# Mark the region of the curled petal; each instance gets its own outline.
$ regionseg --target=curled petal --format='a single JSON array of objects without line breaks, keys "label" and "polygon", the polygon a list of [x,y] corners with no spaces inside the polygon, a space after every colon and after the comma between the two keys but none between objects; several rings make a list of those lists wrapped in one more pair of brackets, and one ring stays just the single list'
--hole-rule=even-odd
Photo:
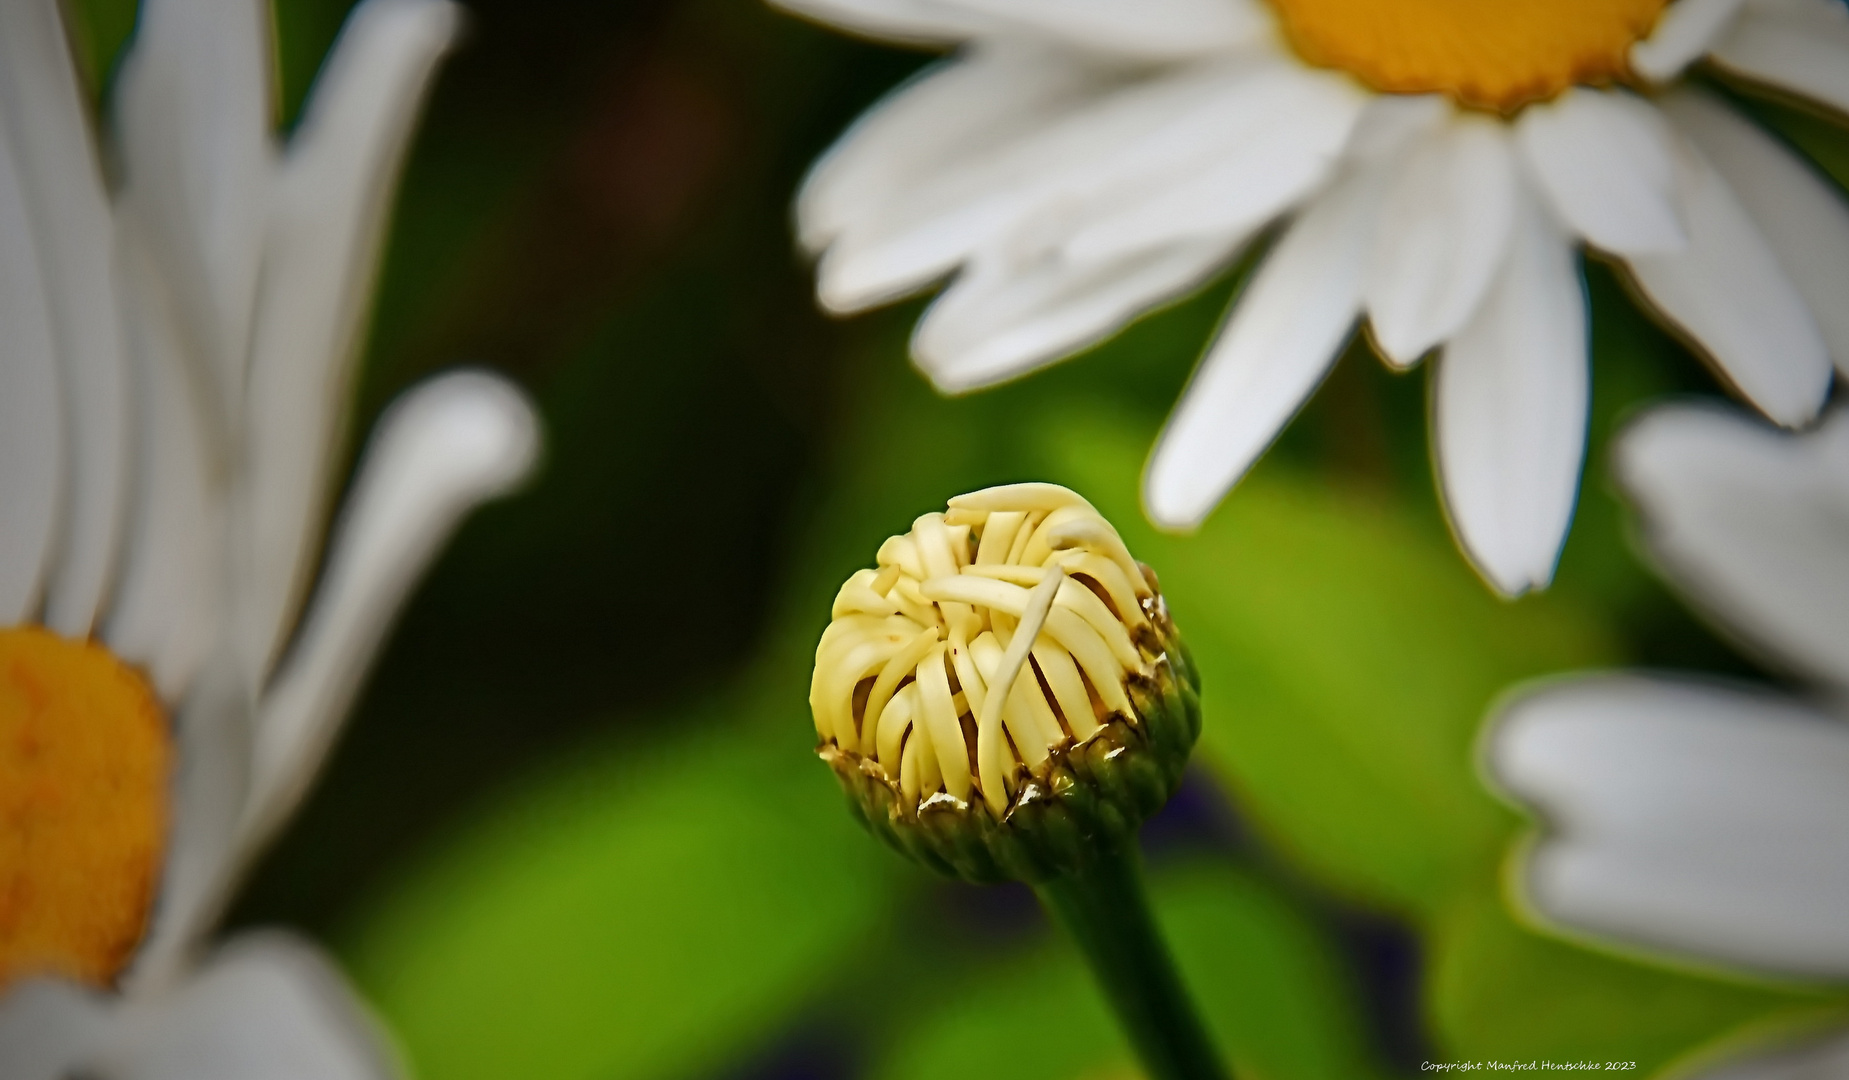
[{"label": "curled petal", "polygon": [[504,380],[483,373],[464,372],[435,377],[404,395],[379,421],[333,535],[329,560],[296,641],[261,700],[254,737],[252,793],[244,827],[247,846],[268,833],[305,791],[390,624],[414,584],[467,513],[482,502],[512,490],[534,467],[539,449],[538,420],[523,395]]},{"label": "curled petal", "polygon": [[250,573],[241,597],[255,671],[266,671],[287,635],[291,610],[311,570],[342,408],[347,398],[359,327],[371,293],[391,194],[416,115],[438,60],[457,33],[460,10],[446,0],[369,0],[355,8],[326,62],[280,169],[270,205],[245,414]]}]

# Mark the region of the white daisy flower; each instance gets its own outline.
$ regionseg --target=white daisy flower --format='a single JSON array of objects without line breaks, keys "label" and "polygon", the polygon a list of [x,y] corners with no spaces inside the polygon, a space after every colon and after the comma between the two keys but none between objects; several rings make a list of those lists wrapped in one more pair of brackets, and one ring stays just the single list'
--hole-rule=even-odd
[{"label": "white daisy flower", "polygon": [[266,0],[147,0],[117,82],[112,185],[106,184],[55,0],[0,3],[0,771],[0,1075],[16,1080],[387,1076],[391,1060],[332,970],[311,948],[274,935],[247,935],[214,949],[208,939],[245,866],[301,798],[400,602],[462,516],[526,474],[537,452],[536,417],[511,384],[480,372],[442,375],[405,394],[378,422],[344,505],[329,515],[344,409],[395,175],[432,71],[455,34],[459,11],[446,0],[366,0],[352,14],[286,147],[272,133],[269,10]]},{"label": "white daisy flower", "polygon": [[1836,0],[1597,0],[1514,5],[1432,0],[1386,5],[1334,0],[772,0],[788,9],[878,38],[959,49],[864,116],[814,168],[797,201],[800,241],[819,256],[818,297],[831,312],[854,313],[954,278],[915,329],[912,353],[941,390],[957,393],[1011,378],[1103,339],[1143,312],[1195,289],[1278,222],[1276,240],[1204,358],[1147,466],[1144,502],[1156,523],[1180,529],[1200,523],[1313,391],[1362,317],[1383,357],[1402,369],[1442,348],[1435,380],[1435,454],[1448,510],[1464,549],[1497,590],[1513,595],[1550,581],[1575,501],[1587,425],[1587,313],[1574,247],[1582,242],[1619,260],[1648,302],[1704,352],[1736,391],[1781,425],[1800,426],[1816,417],[1837,364],[1849,368],[1849,211],[1806,162],[1702,89],[1673,85],[1695,60],[1838,109],[1849,109],[1849,12]]},{"label": "white daisy flower", "polygon": [[1571,678],[1525,693],[1507,706],[1486,744],[1491,771],[1507,791],[1543,813],[1549,831],[1521,854],[1520,891],[1539,917],[1591,934],[1728,965],[1799,976],[1849,978],[1849,440],[1849,415],[1838,410],[1816,432],[1792,437],[1717,410],[1677,407],[1650,413],[1619,442],[1619,477],[1640,508],[1649,545],[1673,580],[1727,632],[1818,687],[1808,700],[1735,685],[1662,675],[1622,673]]}]

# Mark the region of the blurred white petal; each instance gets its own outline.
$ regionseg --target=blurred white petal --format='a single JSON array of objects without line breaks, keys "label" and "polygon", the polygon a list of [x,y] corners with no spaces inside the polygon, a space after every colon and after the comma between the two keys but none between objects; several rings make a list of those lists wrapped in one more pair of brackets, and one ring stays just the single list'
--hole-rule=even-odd
[{"label": "blurred white petal", "polygon": [[224,477],[230,466],[223,453],[225,440],[205,388],[187,363],[165,281],[126,226],[118,244],[119,291],[125,313],[126,342],[135,391],[134,491],[117,590],[101,634],[119,656],[145,667],[165,702],[178,702],[222,629],[226,594]]},{"label": "blurred white petal", "polygon": [[1099,89],[1101,74],[1056,52],[1003,42],[976,44],[965,56],[931,67],[864,113],[813,166],[797,198],[798,231],[803,245],[814,253],[821,250],[848,228],[867,228],[939,171],[979,155],[986,154],[1053,121]]},{"label": "blurred white petal", "polygon": [[1160,527],[1180,529],[1198,525],[1273,439],[1327,372],[1360,312],[1362,262],[1380,201],[1380,180],[1376,173],[1364,172],[1346,177],[1304,211],[1258,268],[1183,396],[1154,451],[1144,481],[1144,501],[1149,515]]},{"label": "blurred white petal", "polygon": [[1528,899],[1547,917],[1583,930],[1726,963],[1783,973],[1841,977],[1849,970],[1849,784],[1849,726],[1768,694],[1632,676],[1607,676],[1562,683],[1521,698],[1505,712],[1489,746],[1493,770],[1511,792],[1540,809],[1552,830],[1530,855],[1524,874]]},{"label": "blurred white petal", "polygon": [[1651,35],[1633,45],[1629,54],[1632,68],[1641,76],[1654,82],[1664,82],[1680,74],[1684,68],[1708,51],[1716,40],[1723,35],[1739,13],[1745,0],[1679,0],[1664,9]]},{"label": "blurred white petal", "polygon": [[1849,8],[1836,0],[1783,0],[1771,3],[1748,3],[1739,20],[1714,46],[1713,59],[1724,67],[1765,84],[1802,95],[1849,114]]},{"label": "blurred white petal", "polygon": [[1828,1080],[1849,1075],[1849,1036],[1838,1036],[1769,1051],[1763,1048],[1755,1048],[1717,1068],[1704,1070],[1694,1075],[1699,1080]]},{"label": "blurred white petal", "polygon": [[1461,114],[1409,150],[1389,186],[1378,219],[1363,291],[1374,338],[1390,361],[1406,367],[1461,328],[1476,309],[1504,259],[1514,222],[1517,194],[1513,153],[1508,135],[1500,121]]},{"label": "blurred white petal", "polygon": [[1451,119],[1454,109],[1448,99],[1438,94],[1419,95],[1379,95],[1370,97],[1353,127],[1345,155],[1349,160],[1359,163],[1381,162],[1399,154],[1416,141],[1434,134]]},{"label": "blurred white petal", "polygon": [[1527,168],[1562,221],[1593,246],[1622,255],[1665,253],[1680,250],[1687,242],[1678,207],[1674,137],[1657,109],[1628,92],[1575,88],[1551,102],[1527,107],[1514,125]]},{"label": "blurred white petal", "polygon": [[1725,180],[1770,246],[1812,315],[1840,372],[1849,375],[1849,224],[1849,206],[1838,187],[1816,174],[1815,168],[1719,100],[1690,88],[1666,94],[1660,104],[1672,120],[1696,145]]},{"label": "blurred white petal", "polygon": [[1638,285],[1657,309],[1708,354],[1741,395],[1778,423],[1798,427],[1815,417],[1832,379],[1829,354],[1815,320],[1764,238],[1721,176],[1691,147],[1678,156],[1689,245],[1676,254],[1637,256],[1626,260]]},{"label": "blurred white petal", "polygon": [[171,814],[159,891],[147,931],[122,982],[130,996],[166,987],[192,966],[211,928],[222,915],[250,851],[241,829],[251,793],[252,729],[256,703],[240,655],[223,639],[205,659],[172,715],[176,738]]},{"label": "blurred white petal", "polygon": [[0,329],[0,452],[0,586],[0,625],[10,625],[35,616],[52,566],[66,475],[62,411],[46,288],[34,241],[33,221],[23,188],[18,149],[4,118],[0,118]]},{"label": "blurred white petal", "polygon": [[1271,36],[1275,16],[1253,0],[939,0],[943,7],[971,12],[1001,33],[1038,34],[1081,49],[1144,60],[1172,60],[1225,51]]},{"label": "blurred white petal", "polygon": [[0,1075],[10,1080],[70,1080],[103,1037],[111,1016],[110,1004],[100,996],[59,979],[30,979],[16,983],[0,995]]},{"label": "blurred white petal", "polygon": [[59,562],[47,591],[44,622],[67,637],[89,634],[110,582],[126,509],[129,438],[126,375],[113,281],[112,224],[88,119],[56,0],[16,0],[0,5],[0,103],[15,152],[50,307],[51,330],[64,392],[69,475]]},{"label": "blurred white petal", "polygon": [[1573,514],[1586,439],[1589,383],[1586,299],[1572,245],[1529,194],[1524,196],[1508,258],[1497,281],[1469,324],[1448,342],[1437,368],[1433,417],[1437,462],[1446,504],[1460,543],[1486,577],[1506,597],[1545,587],[1550,581]]},{"label": "blurred white petal", "polygon": [[1060,117],[1036,124],[1028,133],[941,167],[894,197],[861,228],[845,231],[819,261],[818,294],[827,308],[844,313],[894,299],[939,279],[967,257],[1034,221],[1036,245],[1053,249],[1091,220],[1093,209],[1113,197],[1131,197],[1181,170],[1197,168],[1223,145],[1222,116],[1237,108],[1255,64],[1229,62],[1196,65],[1119,88],[1106,89]]},{"label": "blurred white petal", "polygon": [[469,510],[517,485],[535,464],[539,442],[538,421],[523,395],[507,381],[480,372],[440,375],[407,392],[379,420],[333,534],[328,562],[305,616],[302,631],[263,698],[253,748],[255,776],[245,830],[247,843],[266,834],[297,801],[322,760],[375,652],[411,588]]},{"label": "blurred white petal", "polygon": [[1621,437],[1616,458],[1617,476],[1642,513],[1648,544],[1678,583],[1725,626],[1811,674],[1849,687],[1849,498],[1849,415],[1834,411],[1816,432],[1792,437],[1721,409],[1683,407],[1654,409]]},{"label": "blurred white petal", "polygon": [[263,932],[242,935],[216,950],[201,967],[177,984],[126,1000],[110,1032],[108,1044],[85,1065],[110,1080],[386,1080],[401,1073],[388,1046],[339,973],[312,946],[284,934]]},{"label": "blurred white petal", "polygon": [[436,62],[454,38],[460,12],[449,0],[368,0],[352,12],[325,65],[281,166],[270,212],[245,414],[246,473],[252,568],[243,596],[251,656],[259,671],[266,670],[283,643],[315,552],[314,539],[324,519],[328,474],[355,358],[358,333],[375,278],[382,232],[406,144]]},{"label": "blurred white petal", "polygon": [[1257,70],[1217,118],[1215,138],[1222,141],[1222,153],[1198,167],[1110,199],[1062,246],[1065,253],[1085,263],[1121,257],[1144,249],[1216,235],[1243,234],[1261,226],[1325,182],[1368,98],[1344,79],[1282,65]]},{"label": "blurred white petal", "polygon": [[918,44],[950,44],[988,28],[988,23],[977,15],[936,0],[768,0],[772,5],[798,15],[871,37]]},{"label": "blurred white petal", "polygon": [[135,36],[116,80],[114,117],[123,181],[118,210],[132,218],[164,269],[188,355],[201,357],[204,367],[197,377],[213,380],[224,417],[236,415],[242,397],[275,151],[269,134],[272,42],[264,0],[146,0],[139,12]]},{"label": "blurred white petal", "polygon": [[1194,289],[1236,253],[1245,237],[1238,235],[1179,242],[1102,263],[1081,263],[1054,254],[1021,267],[1001,255],[977,259],[931,306],[916,328],[911,351],[938,389],[954,394],[993,384],[1069,354],[1109,336],[1145,311]]}]

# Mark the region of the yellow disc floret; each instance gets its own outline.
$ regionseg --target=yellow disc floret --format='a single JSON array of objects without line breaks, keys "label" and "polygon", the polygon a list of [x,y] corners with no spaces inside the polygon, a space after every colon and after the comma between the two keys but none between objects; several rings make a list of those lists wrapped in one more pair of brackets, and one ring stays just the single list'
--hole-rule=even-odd
[{"label": "yellow disc floret", "polygon": [[19,976],[53,974],[103,987],[122,969],[144,930],[156,885],[166,830],[169,738],[163,715],[147,681],[98,644],[64,639],[35,626],[0,630],[0,990]]},{"label": "yellow disc floret", "polygon": [[1629,47],[1649,34],[1669,0],[1401,0],[1387,4],[1374,0],[1273,0],[1289,43],[1310,63],[1349,72],[1378,92],[1401,94],[1441,93],[1466,106],[1505,112],[1556,96],[1574,84],[1603,84],[1627,77]]}]

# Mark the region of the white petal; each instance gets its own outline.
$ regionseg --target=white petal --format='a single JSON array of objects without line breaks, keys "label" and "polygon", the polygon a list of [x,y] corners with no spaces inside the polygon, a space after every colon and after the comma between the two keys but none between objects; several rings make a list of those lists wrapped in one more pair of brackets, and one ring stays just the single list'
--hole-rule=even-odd
[{"label": "white petal", "polygon": [[1326,373],[1360,312],[1361,266],[1381,196],[1378,175],[1366,172],[1349,176],[1312,204],[1285,234],[1254,275],[1183,396],[1154,451],[1144,481],[1144,502],[1153,521],[1165,528],[1189,528],[1198,525],[1273,439]]},{"label": "white petal", "polygon": [[174,298],[188,353],[201,359],[200,377],[213,380],[225,417],[235,416],[242,396],[274,151],[269,134],[271,75],[268,5],[257,0],[148,0],[140,10],[135,38],[117,78],[115,113],[123,180],[119,212],[131,217],[160,263]]},{"label": "white petal", "polygon": [[1353,127],[1345,158],[1363,164],[1387,161],[1403,152],[1417,141],[1435,134],[1453,117],[1454,109],[1449,100],[1440,94],[1410,95],[1372,95]]},{"label": "white petal", "polygon": [[1837,1035],[1795,1046],[1769,1051],[1762,1047],[1755,1047],[1721,1067],[1697,1073],[1698,1080],[1828,1080],[1835,1077],[1849,1076],[1849,1036]]},{"label": "white petal", "polygon": [[773,5],[789,12],[871,37],[916,44],[950,44],[991,28],[987,20],[936,0],[769,0]]},{"label": "white petal", "polygon": [[124,360],[112,274],[112,222],[84,105],[56,0],[21,0],[0,5],[0,96],[32,218],[50,309],[52,335],[64,388],[70,478],[59,564],[47,592],[45,622],[60,632],[77,638],[89,634],[109,583],[126,508],[129,441]]},{"label": "white petal", "polygon": [[1519,700],[1505,713],[1489,747],[1494,770],[1511,792],[1542,810],[1553,830],[1529,858],[1525,876],[1529,899],[1545,916],[1598,935],[1774,972],[1841,977],[1849,970],[1849,784],[1849,725],[1767,694],[1631,676],[1610,676],[1566,682]]},{"label": "white petal", "polygon": [[1197,167],[1134,189],[1099,206],[1095,219],[1081,227],[1062,248],[1075,259],[1088,262],[1121,257],[1140,250],[1214,234],[1237,234],[1253,231],[1326,181],[1368,99],[1345,79],[1283,65],[1255,72],[1216,120],[1222,152]]},{"label": "white petal", "polygon": [[1398,168],[1381,209],[1364,287],[1371,329],[1388,360],[1406,367],[1461,328],[1477,307],[1504,258],[1514,222],[1517,180],[1509,138],[1501,122],[1462,114],[1413,147]]},{"label": "white petal", "polygon": [[1674,137],[1658,110],[1628,92],[1576,88],[1552,102],[1526,108],[1516,123],[1517,139],[1529,171],[1562,221],[1592,245],[1623,255],[1674,252],[1688,242],[1678,208]]},{"label": "white petal", "polygon": [[[846,231],[825,254],[818,268],[818,295],[831,311],[851,311],[893,299],[930,283],[979,250],[1010,236],[1042,249],[1055,248],[1093,218],[1097,208],[1215,157],[1224,140],[1222,116],[1239,105],[1246,84],[1259,64],[1248,60],[1191,66],[1121,88],[1105,87],[1061,117],[1035,124],[1029,132],[944,167],[889,199],[884,211],[862,228]],[[1031,220],[1031,235],[1021,228]]]},{"label": "white petal", "polygon": [[966,11],[994,26],[997,32],[1039,35],[1097,53],[1146,60],[1172,60],[1227,51],[1268,37],[1275,17],[1252,0],[939,0],[944,7]]},{"label": "white petal", "polygon": [[1849,114],[1849,9],[1834,0],[1786,0],[1780,3],[1750,3],[1730,31],[1715,44],[1713,58],[1724,67],[1755,80],[1802,95]]},{"label": "white petal", "polygon": [[197,951],[228,905],[239,876],[253,852],[240,828],[249,804],[254,697],[239,653],[222,636],[201,666],[174,714],[177,739],[172,814],[160,887],[149,928],[122,983],[130,995],[166,986],[194,963]]},{"label": "white petal", "polygon": [[1588,398],[1588,350],[1586,300],[1572,245],[1532,197],[1526,196],[1507,262],[1474,318],[1446,346],[1436,374],[1434,412],[1437,461],[1447,508],[1460,542],[1489,581],[1506,596],[1548,585],[1573,514],[1586,438]]},{"label": "white petal", "polygon": [[1683,407],[1653,409],[1621,436],[1616,463],[1619,478],[1643,514],[1649,546],[1682,586],[1727,627],[1812,674],[1849,687],[1849,534],[1842,523],[1849,520],[1849,415],[1834,412],[1817,431],[1793,437],[1720,409]]},{"label": "white petal", "polygon": [[1809,422],[1820,408],[1831,379],[1830,357],[1815,321],[1764,238],[1719,174],[1691,147],[1678,156],[1689,245],[1676,254],[1631,257],[1627,262],[1639,288],[1661,313],[1707,354],[1740,394],[1781,425],[1796,426]]},{"label": "white petal", "polygon": [[14,984],[0,996],[0,1075],[12,1080],[69,1080],[103,1037],[110,1019],[108,1004],[99,996],[59,979],[32,979]]},{"label": "white petal", "polygon": [[242,597],[254,662],[265,671],[284,642],[296,599],[304,588],[321,523],[341,411],[347,398],[361,320],[371,293],[390,197],[414,120],[439,56],[449,47],[459,22],[458,9],[446,0],[369,0],[354,10],[323,69],[283,163],[271,209],[250,374],[246,435],[252,576]]},{"label": "white petal", "polygon": [[538,452],[538,421],[522,394],[505,380],[482,373],[464,372],[438,376],[409,391],[381,417],[337,524],[326,569],[306,614],[301,633],[262,700],[254,748],[255,777],[246,834],[260,839],[278,824],[306,788],[326,752],[381,640],[409,591],[467,513],[483,501],[507,492],[531,470]]},{"label": "white petal", "polygon": [[978,259],[930,308],[918,326],[911,346],[915,359],[942,392],[958,393],[990,385],[1067,355],[1111,335],[1138,315],[1197,287],[1241,247],[1243,235],[1177,243],[1101,263],[1080,263],[1054,254],[1027,266],[1014,265],[1004,254]]},{"label": "white petal", "polygon": [[116,1080],[384,1080],[401,1074],[387,1043],[337,971],[312,946],[279,932],[245,934],[217,950],[197,973],[164,992],[129,999],[108,1045],[87,1064],[95,1073]]},{"label": "white petal", "polygon": [[134,489],[115,600],[101,634],[116,654],[147,669],[162,698],[171,706],[180,701],[223,626],[226,577],[224,476],[228,468],[212,402],[184,357],[179,330],[159,271],[126,226],[118,244],[119,296],[124,304],[126,339],[135,390]]},{"label": "white petal", "polygon": [[1745,0],[1680,0],[1665,9],[1651,35],[1632,46],[1630,53],[1631,66],[1637,73],[1654,82],[1668,81],[1708,50],[1726,31],[1738,14]]},{"label": "white petal", "polygon": [[1772,249],[1812,315],[1840,371],[1849,376],[1849,254],[1849,208],[1838,188],[1818,176],[1809,164],[1717,99],[1692,89],[1680,89],[1664,96],[1662,106],[1674,122],[1696,145],[1725,180]]},{"label": "white petal", "polygon": [[0,594],[0,626],[21,622],[36,614],[53,558],[65,476],[65,448],[58,380],[45,282],[35,246],[32,219],[24,194],[19,158],[11,133],[0,119],[0,328],[0,462]]},{"label": "white petal", "polygon": [[1008,42],[978,44],[965,55],[930,68],[864,113],[812,168],[799,193],[797,203],[798,232],[805,247],[817,253],[847,229],[871,227],[880,213],[891,213],[909,199],[912,191],[942,170],[1023,137],[1060,116],[1099,88],[1099,73],[1061,54]]}]

